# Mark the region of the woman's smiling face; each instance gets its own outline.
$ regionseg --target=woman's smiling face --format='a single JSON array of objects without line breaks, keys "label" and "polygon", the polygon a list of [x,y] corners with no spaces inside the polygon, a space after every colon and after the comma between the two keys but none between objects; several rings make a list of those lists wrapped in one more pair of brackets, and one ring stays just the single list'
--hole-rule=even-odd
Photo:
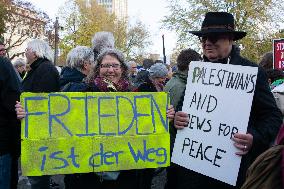
[{"label": "woman's smiling face", "polygon": [[106,55],[102,60],[101,64],[100,65],[99,76],[102,78],[108,79],[114,83],[119,83],[117,82],[121,79],[122,73],[123,71],[121,67],[121,63],[119,61],[116,57],[110,55]]}]

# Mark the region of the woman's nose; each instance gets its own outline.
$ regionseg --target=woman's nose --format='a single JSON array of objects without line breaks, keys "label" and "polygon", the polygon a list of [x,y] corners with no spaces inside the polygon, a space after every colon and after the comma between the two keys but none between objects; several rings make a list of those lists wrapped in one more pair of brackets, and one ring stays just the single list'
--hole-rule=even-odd
[{"label": "woman's nose", "polygon": [[114,69],[111,65],[108,69],[109,72],[114,72]]}]

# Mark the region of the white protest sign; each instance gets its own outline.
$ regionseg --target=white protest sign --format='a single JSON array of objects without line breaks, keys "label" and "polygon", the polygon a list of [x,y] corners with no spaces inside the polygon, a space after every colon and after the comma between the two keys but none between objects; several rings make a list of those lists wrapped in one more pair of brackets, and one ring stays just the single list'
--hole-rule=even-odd
[{"label": "white protest sign", "polygon": [[243,66],[202,62],[190,62],[189,70],[186,89],[182,111],[189,114],[189,122],[188,127],[177,132],[176,138],[172,155],[172,162],[202,174],[216,179],[235,186],[241,160],[240,156],[234,155],[238,150],[233,145],[231,138],[234,133],[246,133],[250,114],[252,101],[254,93],[258,68],[254,67]]}]

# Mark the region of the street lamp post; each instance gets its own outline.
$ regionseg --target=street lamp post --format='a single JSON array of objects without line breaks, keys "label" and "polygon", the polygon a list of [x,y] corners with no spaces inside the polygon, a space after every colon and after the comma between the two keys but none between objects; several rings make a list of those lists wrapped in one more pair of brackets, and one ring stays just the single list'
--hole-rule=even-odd
[{"label": "street lamp post", "polygon": [[54,65],[58,64],[57,63],[58,49],[59,35],[58,37],[59,24],[58,19],[60,18],[56,17],[56,20],[54,25],[55,31],[55,39],[54,41],[55,45],[54,43],[55,48],[54,55]]},{"label": "street lamp post", "polygon": [[73,18],[73,27],[74,41],[74,48],[76,45],[76,20],[77,19]]},{"label": "street lamp post", "polygon": [[164,35],[162,35],[163,51],[163,54],[164,64],[166,64],[166,60],[165,49],[164,39]]}]

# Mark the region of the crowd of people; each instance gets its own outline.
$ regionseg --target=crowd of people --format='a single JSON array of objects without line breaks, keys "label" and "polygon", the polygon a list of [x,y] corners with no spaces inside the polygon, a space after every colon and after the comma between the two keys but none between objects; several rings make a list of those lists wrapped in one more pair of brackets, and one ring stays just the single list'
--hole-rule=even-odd
[{"label": "crowd of people", "polygon": [[[0,162],[0,189],[16,189],[18,180],[18,160],[20,156],[20,122],[26,115],[19,99],[21,92],[145,92],[156,92],[165,91],[169,93],[171,104],[168,108],[167,116],[170,121],[170,143],[171,153],[173,147],[177,130],[181,130],[188,126],[190,116],[182,110],[183,103],[187,81],[189,65],[191,61],[203,61],[207,63],[217,63],[246,66],[257,67],[258,71],[255,90],[253,98],[249,120],[246,133],[234,133],[232,147],[239,151],[235,154],[242,157],[236,186],[232,186],[225,183],[203,175],[172,163],[166,170],[166,184],[162,188],[170,189],[229,188],[249,188],[247,182],[252,180],[251,174],[247,174],[247,170],[260,155],[276,144],[281,145],[282,139],[275,140],[278,133],[281,138],[282,129],[278,132],[283,122],[284,103],[282,95],[284,94],[284,76],[282,71],[274,70],[271,60],[273,54],[269,53],[265,55],[258,65],[242,57],[240,51],[235,42],[245,37],[247,32],[235,30],[234,19],[232,14],[224,12],[208,12],[205,16],[200,31],[190,31],[190,33],[199,37],[201,42],[202,56],[191,48],[182,50],[177,58],[177,69],[172,73],[171,67],[158,60],[145,59],[142,64],[143,68],[138,71],[138,64],[134,61],[126,62],[123,53],[115,47],[115,41],[112,32],[96,32],[92,39],[92,47],[80,46],[75,47],[68,53],[65,66],[60,73],[53,63],[53,54],[49,44],[42,40],[36,39],[29,42],[25,52],[26,60],[18,59],[12,64],[10,60],[5,57],[5,45],[0,43]],[[82,188],[109,189],[151,189],[152,181],[158,171],[154,169],[140,169],[109,172],[70,174],[64,176],[65,188],[70,189]],[[28,177],[32,189],[45,189],[50,188],[50,175]],[[269,185],[260,185],[256,188],[264,188]],[[265,183],[266,178],[262,177],[261,183]],[[283,187],[281,179],[279,188]],[[282,148],[278,147],[280,153]]]}]

